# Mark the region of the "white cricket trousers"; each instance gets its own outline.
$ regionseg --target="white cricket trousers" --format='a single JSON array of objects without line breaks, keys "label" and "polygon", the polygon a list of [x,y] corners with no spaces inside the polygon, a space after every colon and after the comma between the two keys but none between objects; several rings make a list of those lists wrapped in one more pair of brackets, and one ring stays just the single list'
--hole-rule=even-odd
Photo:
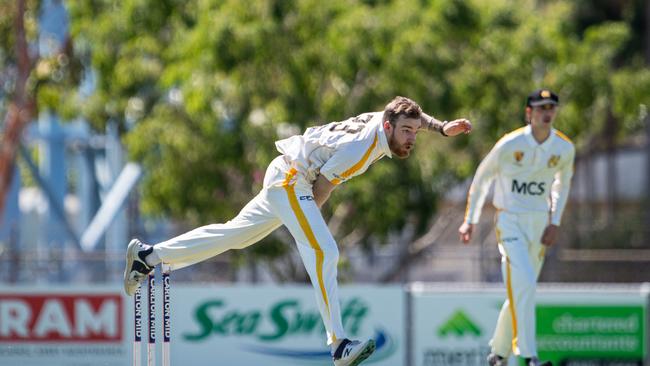
[{"label": "white cricket trousers", "polygon": [[537,356],[536,340],[535,295],[538,276],[544,261],[545,251],[545,246],[541,244],[541,238],[545,228],[549,223],[549,213],[537,213],[515,214],[504,211],[498,211],[496,215],[496,231],[499,250],[502,256],[502,273],[507,292],[507,297],[501,309],[494,334],[490,343],[493,352],[501,356],[507,357],[512,353],[518,356],[527,358]]},{"label": "white cricket trousers", "polygon": [[282,224],[286,226],[297,243],[297,247],[316,293],[317,304],[326,329],[328,345],[337,339],[342,339],[347,337],[342,324],[337,281],[338,247],[321,213],[314,200],[311,186],[303,182],[296,184],[301,177],[281,156],[271,162],[266,172],[263,190],[245,206],[235,218],[225,223],[203,226],[161,243],[154,245],[154,250],[163,263],[169,264],[172,269],[178,269],[210,258],[231,249],[243,249],[261,240]]}]

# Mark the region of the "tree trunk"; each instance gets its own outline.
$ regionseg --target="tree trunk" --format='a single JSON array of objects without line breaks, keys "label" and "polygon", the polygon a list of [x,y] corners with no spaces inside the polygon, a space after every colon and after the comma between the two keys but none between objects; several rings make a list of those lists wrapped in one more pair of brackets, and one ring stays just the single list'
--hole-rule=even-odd
[{"label": "tree trunk", "polygon": [[16,58],[18,63],[17,68],[18,72],[16,80],[15,93],[9,104],[5,122],[5,130],[1,137],[0,148],[0,222],[4,212],[6,197],[11,185],[15,161],[23,130],[36,111],[35,97],[28,88],[28,79],[34,64],[29,56],[24,24],[25,6],[25,0],[18,0],[17,4],[14,24],[16,40],[15,48]]}]

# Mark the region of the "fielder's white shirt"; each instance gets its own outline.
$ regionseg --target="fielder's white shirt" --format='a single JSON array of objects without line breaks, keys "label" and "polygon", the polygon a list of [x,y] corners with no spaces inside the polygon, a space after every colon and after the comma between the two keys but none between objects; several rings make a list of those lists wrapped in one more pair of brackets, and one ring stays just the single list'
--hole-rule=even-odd
[{"label": "fielder's white shirt", "polygon": [[[320,173],[332,183],[337,185],[365,172],[370,165],[385,156],[392,157],[383,127],[383,112],[370,112],[342,121],[308,128],[303,135],[297,135],[275,142],[277,150],[284,155],[287,162],[298,171],[298,184],[312,185]],[[279,180],[273,184],[282,184]]]},{"label": "fielder's white shirt", "polygon": [[527,125],[508,134],[498,141],[479,166],[469,191],[465,221],[469,223],[478,223],[482,207],[488,193],[491,182],[495,179],[495,192],[493,202],[496,208],[513,213],[550,212],[552,224],[559,225],[569,192],[575,154],[575,149],[571,140],[559,131],[552,129],[549,137],[541,145],[533,138],[531,125]]}]

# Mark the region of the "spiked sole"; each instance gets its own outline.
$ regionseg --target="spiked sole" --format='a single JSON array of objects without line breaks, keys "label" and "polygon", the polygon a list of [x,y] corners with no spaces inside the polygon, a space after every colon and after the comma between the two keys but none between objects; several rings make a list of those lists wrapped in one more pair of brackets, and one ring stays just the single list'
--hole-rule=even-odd
[{"label": "spiked sole", "polygon": [[355,366],[359,365],[362,361],[366,360],[375,350],[376,345],[374,340],[370,340],[366,346],[359,354],[355,360],[351,363],[350,362],[349,366]]}]

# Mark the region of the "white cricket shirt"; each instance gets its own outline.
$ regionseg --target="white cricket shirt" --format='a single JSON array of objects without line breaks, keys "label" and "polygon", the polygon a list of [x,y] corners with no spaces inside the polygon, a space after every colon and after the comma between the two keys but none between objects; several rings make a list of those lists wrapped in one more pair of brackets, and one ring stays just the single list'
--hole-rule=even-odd
[{"label": "white cricket shirt", "polygon": [[482,207],[490,187],[491,182],[495,180],[494,206],[498,209],[513,213],[549,212],[552,224],[559,225],[569,192],[575,154],[575,149],[571,140],[559,131],[552,129],[549,137],[541,145],[533,138],[531,125],[512,131],[498,141],[479,166],[469,191],[465,220],[469,223],[478,223]]},{"label": "white cricket shirt", "polygon": [[392,157],[382,123],[383,112],[370,112],[342,121],[308,128],[303,135],[297,135],[275,142],[277,149],[298,173],[298,184],[312,185],[320,173],[332,183],[337,185],[365,172],[369,166],[384,156]]}]

